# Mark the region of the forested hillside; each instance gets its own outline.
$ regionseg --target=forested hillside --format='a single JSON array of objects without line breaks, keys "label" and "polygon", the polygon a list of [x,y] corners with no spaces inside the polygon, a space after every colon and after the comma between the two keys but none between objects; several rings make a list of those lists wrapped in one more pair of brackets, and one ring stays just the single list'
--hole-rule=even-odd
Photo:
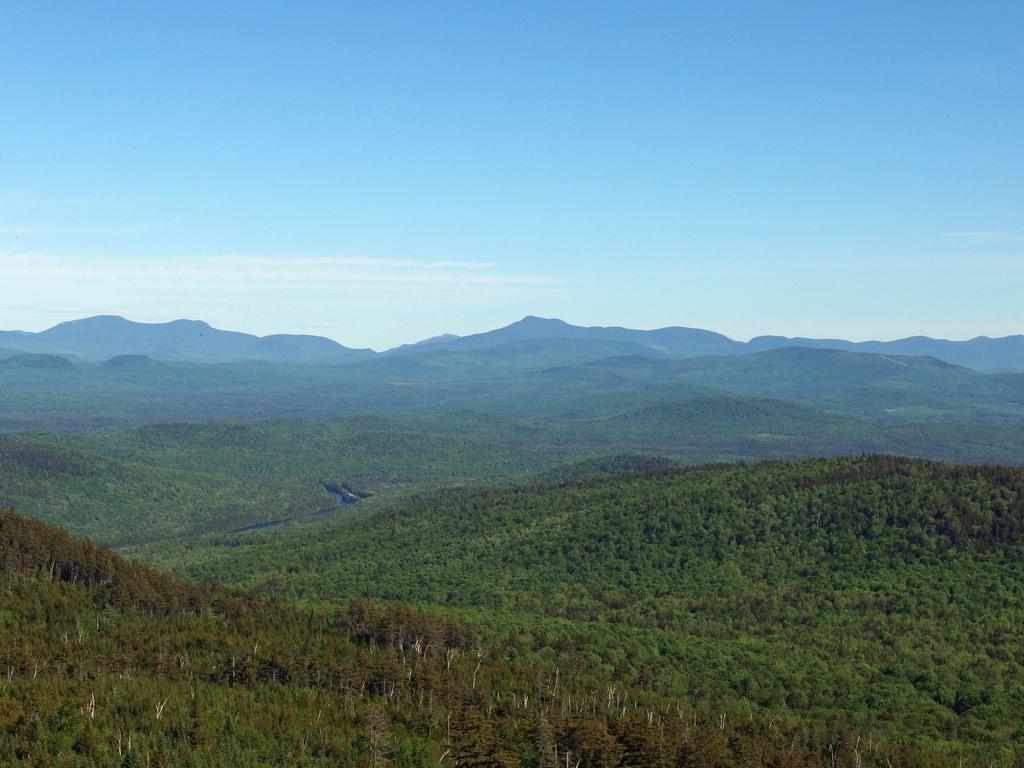
[{"label": "forested hillside", "polygon": [[0,81],[7,117],[0,128],[0,768],[1024,768],[1024,2],[328,2],[229,2],[10,2],[0,12]]},{"label": "forested hillside", "polygon": [[415,503],[342,516],[311,537],[299,530],[212,538],[169,549],[143,548],[134,554],[193,577],[218,576],[263,592],[323,603],[338,594],[402,600],[463,617],[482,629],[559,637],[563,646],[584,650],[588,663],[637,687],[653,685],[676,694],[734,697],[810,723],[835,718],[951,754],[963,749],[995,757],[1024,747],[1019,717],[1024,699],[1024,471],[992,467],[966,467],[885,457],[867,457],[787,463],[641,471],[610,478],[487,490],[426,494]]},{"label": "forested hillside", "polygon": [[[627,341],[526,339],[483,349],[417,351],[344,365],[162,363],[136,354],[99,364],[44,355],[19,356],[0,369],[0,431],[31,427],[61,430],[0,435],[0,502],[190,579],[213,578],[329,612],[351,597],[408,604],[442,621],[458,620],[491,647],[508,647],[525,669],[593,676],[592,690],[607,686],[685,702],[706,716],[732,706],[730,719],[761,711],[804,734],[796,742],[821,757],[825,735],[849,728],[867,738],[942,754],[1005,762],[1024,742],[1015,713],[1023,710],[1022,656],[1021,470],[963,467],[897,458],[821,458],[794,463],[732,464],[724,462],[887,453],[966,462],[1024,463],[1021,375],[986,375],[933,360],[805,349],[683,360],[632,351]],[[428,733],[430,759],[438,760],[447,746]],[[359,726],[349,724],[350,746],[359,744]],[[330,488],[352,494],[341,508]]]},{"label": "forested hillside", "polygon": [[269,523],[294,524],[313,522],[333,505],[324,485],[345,486],[364,494],[391,498],[418,489],[523,478],[555,468],[564,461],[596,452],[558,444],[557,440],[536,440],[540,427],[506,420],[499,422],[472,415],[452,415],[435,419],[359,417],[324,421],[290,420],[160,425],[124,431],[100,431],[75,435],[47,434],[0,436],[0,502],[111,546],[153,541]]},{"label": "forested hillside", "polygon": [[[587,768],[626,765],[638,768],[764,766],[949,766],[962,764],[959,758],[892,743],[869,731],[858,733],[839,721],[798,723],[727,700],[670,698],[654,684],[628,685],[596,670],[579,649],[544,647],[543,637],[518,634],[480,635],[451,620],[431,617],[396,604],[384,610],[359,600],[339,609],[315,612],[206,585],[194,586],[163,576],[38,522],[0,510],[0,561],[5,587],[0,593],[0,763],[11,768],[238,766],[277,768],[328,766],[492,766],[552,768],[566,764]],[[544,663],[532,662],[540,646]]]},{"label": "forested hillside", "polygon": [[147,466],[54,445],[24,437],[0,436],[0,504],[10,505],[91,538],[112,545],[150,541],[190,533],[195,534],[216,530],[229,530],[303,508],[313,508],[318,494],[285,494],[282,489],[253,477],[248,483],[224,474]]},{"label": "forested hillside", "polygon": [[494,348],[458,352],[442,350],[387,356],[341,366],[250,362],[211,364],[162,362],[136,355],[116,357],[104,363],[73,363],[63,358],[34,354],[32,365],[6,360],[0,367],[0,431],[55,430],[67,431],[204,419],[293,417],[314,418],[360,415],[424,414],[468,410],[521,418],[568,419],[604,418],[663,403],[698,398],[753,398],[808,409],[827,421],[841,415],[856,429],[870,431],[872,425],[915,425],[926,422],[955,423],[963,431],[981,424],[1019,424],[1024,417],[1024,374],[983,374],[928,358],[900,357],[798,348],[735,356],[680,360],[638,355],[620,345],[601,342],[516,342]]}]

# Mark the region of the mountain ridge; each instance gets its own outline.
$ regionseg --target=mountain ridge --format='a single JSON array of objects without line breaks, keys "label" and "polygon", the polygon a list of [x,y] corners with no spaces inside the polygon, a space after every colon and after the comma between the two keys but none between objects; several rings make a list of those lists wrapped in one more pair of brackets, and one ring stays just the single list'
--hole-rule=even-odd
[{"label": "mountain ridge", "polygon": [[644,330],[615,326],[578,326],[559,319],[530,315],[503,327],[467,335],[444,334],[380,351],[350,348],[323,336],[296,334],[274,334],[263,336],[218,329],[203,321],[181,319],[163,323],[140,323],[115,315],[101,315],[64,322],[40,332],[0,331],[0,346],[6,352],[70,355],[89,360],[103,360],[122,355],[145,355],[160,360],[199,362],[233,362],[249,360],[292,363],[344,363],[433,351],[476,351],[502,346],[510,343],[584,340],[633,345],[640,353],[648,349],[651,355],[684,358],[750,354],[788,347],[800,347],[897,356],[927,357],[984,372],[1024,372],[1024,334],[994,338],[984,335],[964,340],[951,340],[918,335],[889,341],[871,340],[863,341],[771,335],[755,336],[745,343],[706,329],[676,326]]},{"label": "mountain ridge", "polygon": [[348,362],[374,355],[372,350],[351,349],[324,337],[301,335],[278,334],[262,337],[240,332],[216,329],[204,321],[181,319],[163,323],[140,323],[115,315],[99,315],[61,323],[41,332],[0,331],[0,346],[23,352],[75,355],[86,359],[101,360],[127,355],[145,355],[159,360],[198,362],[233,362],[249,360],[276,362]]},{"label": "mountain ridge", "polygon": [[549,338],[598,339],[635,343],[667,356],[690,358],[747,354],[788,347],[805,347],[863,353],[935,358],[940,361],[985,372],[1024,371],[1024,334],[995,338],[984,335],[965,340],[950,340],[917,335],[889,341],[870,340],[857,342],[840,339],[819,339],[770,335],[757,336],[744,343],[713,331],[682,326],[672,326],[648,330],[639,330],[613,326],[576,326],[559,319],[529,315],[514,323],[491,331],[464,336],[441,336],[387,350],[381,354],[403,354],[430,349],[468,350],[490,347],[516,340]]}]

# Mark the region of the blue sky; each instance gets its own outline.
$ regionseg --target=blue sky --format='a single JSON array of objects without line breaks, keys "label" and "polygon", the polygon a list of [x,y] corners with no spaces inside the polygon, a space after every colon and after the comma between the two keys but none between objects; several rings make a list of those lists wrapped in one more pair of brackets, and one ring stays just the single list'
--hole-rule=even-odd
[{"label": "blue sky", "polygon": [[586,324],[705,326],[741,339],[763,333],[888,339],[918,333],[956,338],[1024,332],[1024,3],[933,2],[640,3],[22,3],[5,7],[0,35],[0,327],[36,330],[85,314],[114,313],[149,322],[188,316],[242,331],[322,333],[349,345],[384,347],[441,333],[479,331],[534,313]]}]

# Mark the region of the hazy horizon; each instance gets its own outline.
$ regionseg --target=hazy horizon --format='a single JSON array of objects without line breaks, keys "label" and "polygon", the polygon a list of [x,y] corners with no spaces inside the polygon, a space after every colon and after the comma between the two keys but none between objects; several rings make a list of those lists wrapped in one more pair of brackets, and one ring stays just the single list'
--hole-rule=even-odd
[{"label": "hazy horizon", "polygon": [[217,330],[240,332],[260,336],[295,333],[301,335],[322,336],[349,348],[358,349],[369,348],[379,353],[405,345],[410,345],[446,335],[469,336],[499,329],[530,318],[538,318],[544,320],[559,320],[578,327],[626,328],[631,330],[652,331],[666,328],[681,327],[720,333],[734,341],[746,343],[758,337],[773,336],[797,339],[827,340],[832,339],[853,342],[886,342],[918,337],[949,341],[968,341],[979,338],[996,339],[1023,335],[1019,333],[1000,336],[984,334],[961,338],[947,338],[926,333],[910,334],[898,337],[853,338],[810,333],[759,333],[743,337],[735,337],[715,329],[677,323],[664,326],[639,327],[616,323],[592,323],[578,322],[562,317],[545,317],[532,312],[492,327],[482,327],[462,332],[448,331],[406,340],[387,346],[376,346],[355,344],[346,339],[324,334],[295,332],[284,330],[272,330],[266,333],[260,333],[242,328],[219,325],[200,317],[173,317],[166,320],[142,320],[112,312],[59,321],[38,329],[22,328],[0,328],[0,332],[7,331],[38,333],[62,324],[104,316],[120,317],[131,322],[147,324],[163,324],[176,321],[204,322]]},{"label": "hazy horizon", "polygon": [[556,2],[71,2],[7,4],[0,32],[0,468],[0,766],[490,768],[848,768],[1024,766],[1024,2]]},{"label": "hazy horizon", "polygon": [[533,313],[589,325],[700,327],[740,339],[765,334],[890,340],[918,334],[957,339],[1022,333],[1019,298],[1024,291],[1024,96],[1022,89],[1024,8],[1018,4],[870,4],[795,8],[588,4],[430,7],[398,2],[364,9],[314,2],[292,11],[270,5],[129,7],[64,5],[60,13],[28,6],[10,14],[0,34],[0,55],[10,116],[0,129],[0,327],[38,330],[75,317],[114,313],[149,322],[189,316],[260,335],[278,332],[317,334],[379,349],[447,332],[465,335]]}]

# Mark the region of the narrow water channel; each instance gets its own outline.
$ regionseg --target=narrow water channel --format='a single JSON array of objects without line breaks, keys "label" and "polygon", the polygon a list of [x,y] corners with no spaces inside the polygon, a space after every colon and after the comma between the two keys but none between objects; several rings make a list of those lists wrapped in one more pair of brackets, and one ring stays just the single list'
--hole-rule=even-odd
[{"label": "narrow water channel", "polygon": [[[308,513],[312,517],[318,519],[326,518],[340,508],[350,506],[370,494],[356,494],[346,487],[323,483],[322,488],[334,500],[336,504]],[[231,531],[233,533],[239,533],[256,530],[276,528],[291,522],[292,518],[287,518],[248,525]]]}]

